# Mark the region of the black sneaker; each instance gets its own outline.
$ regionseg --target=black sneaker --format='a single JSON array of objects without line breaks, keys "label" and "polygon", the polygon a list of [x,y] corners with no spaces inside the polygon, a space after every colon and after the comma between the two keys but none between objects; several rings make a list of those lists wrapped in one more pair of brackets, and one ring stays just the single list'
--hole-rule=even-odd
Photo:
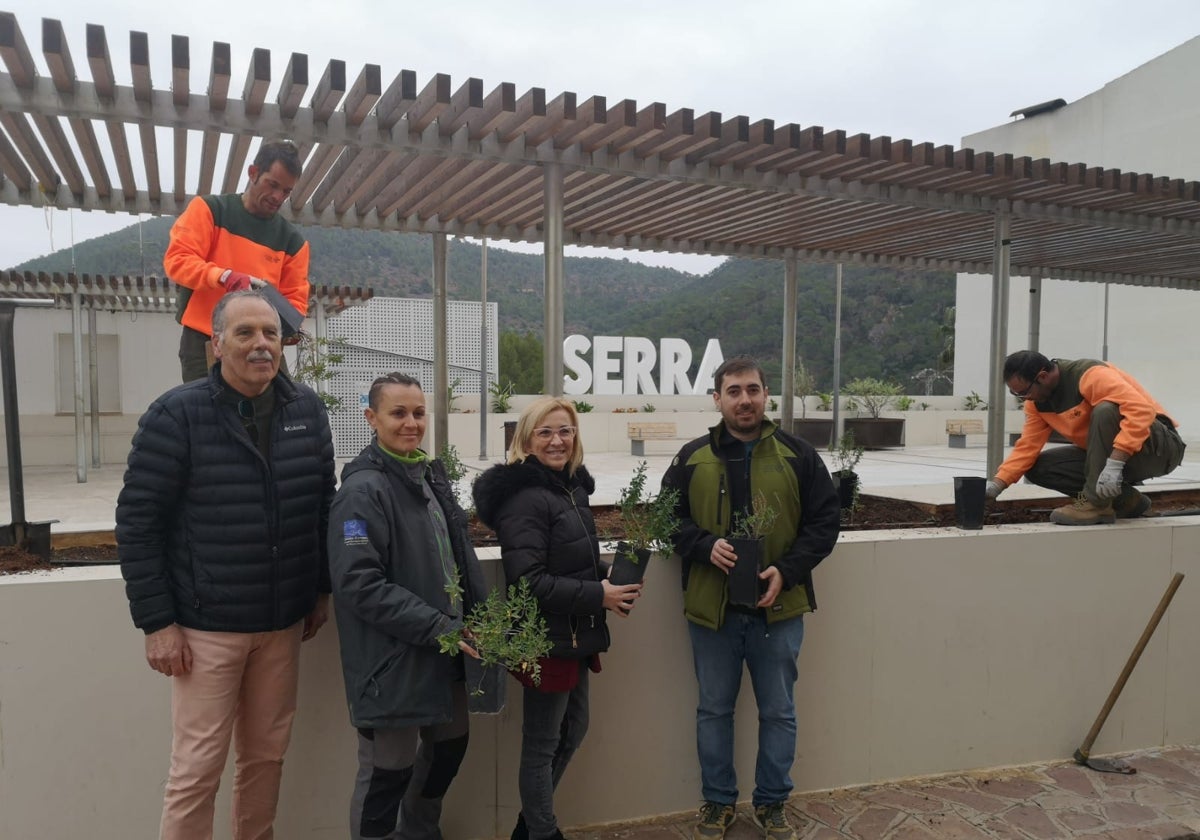
[{"label": "black sneaker", "polygon": [[698,820],[693,830],[693,840],[721,840],[724,836],[727,829],[733,822],[735,818],[734,805],[705,801],[700,808]]}]

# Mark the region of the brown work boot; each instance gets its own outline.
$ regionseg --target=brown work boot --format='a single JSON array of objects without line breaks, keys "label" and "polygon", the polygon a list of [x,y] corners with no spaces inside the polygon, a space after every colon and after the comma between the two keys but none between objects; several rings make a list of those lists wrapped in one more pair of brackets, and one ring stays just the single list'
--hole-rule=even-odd
[{"label": "brown work boot", "polygon": [[1124,485],[1121,494],[1111,502],[1117,519],[1135,518],[1144,516],[1150,511],[1152,503],[1149,497],[1141,493],[1131,485]]},{"label": "brown work boot", "polygon": [[1114,523],[1116,518],[1112,502],[1108,500],[1101,503],[1089,501],[1082,492],[1073,502],[1058,508],[1051,512],[1050,521],[1055,524],[1071,526],[1083,526]]}]

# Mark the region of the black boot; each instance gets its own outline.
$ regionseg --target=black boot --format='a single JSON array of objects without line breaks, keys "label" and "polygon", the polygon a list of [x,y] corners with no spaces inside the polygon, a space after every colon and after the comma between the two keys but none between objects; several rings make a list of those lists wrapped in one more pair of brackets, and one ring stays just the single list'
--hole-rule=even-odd
[{"label": "black boot", "polygon": [[510,840],[529,840],[529,835],[523,814],[519,812],[517,822],[510,836]]}]

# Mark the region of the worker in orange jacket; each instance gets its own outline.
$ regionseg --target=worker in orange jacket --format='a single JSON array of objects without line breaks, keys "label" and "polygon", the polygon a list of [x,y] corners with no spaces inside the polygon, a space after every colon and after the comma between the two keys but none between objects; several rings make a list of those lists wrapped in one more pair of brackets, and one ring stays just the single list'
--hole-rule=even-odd
[{"label": "worker in orange jacket", "polygon": [[[1002,372],[1009,391],[1024,403],[1025,423],[1019,440],[987,485],[987,496],[993,498],[1024,475],[1029,482],[1075,497],[1075,501],[1051,512],[1050,521],[1063,525],[1095,525],[1147,514],[1152,502],[1133,485],[1169,473],[1181,463],[1186,448],[1171,417],[1131,375],[1104,361],[1050,359],[1035,351],[1024,350],[1009,355]],[[1073,445],[1043,448],[1055,430]]]},{"label": "worker in orange jacket", "polygon": [[195,197],[173,225],[164,259],[165,273],[181,287],[177,317],[183,327],[179,352],[183,382],[206,377],[211,363],[211,320],[213,308],[224,294],[267,284],[274,286],[302,317],[307,311],[309,295],[309,245],[294,226],[278,214],[302,173],[297,147],[289,141],[264,142],[248,169],[249,181],[243,193]]}]

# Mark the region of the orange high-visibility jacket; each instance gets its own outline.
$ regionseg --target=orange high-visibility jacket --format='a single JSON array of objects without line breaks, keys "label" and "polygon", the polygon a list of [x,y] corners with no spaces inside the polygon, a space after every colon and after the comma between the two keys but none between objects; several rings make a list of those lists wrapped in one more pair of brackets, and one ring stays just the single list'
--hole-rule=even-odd
[{"label": "orange high-visibility jacket", "polygon": [[196,196],[172,226],[169,244],[164,256],[164,270],[173,281],[193,291],[181,320],[182,324],[210,336],[212,310],[225,291],[218,280],[225,270],[231,269],[262,279],[277,287],[301,315],[306,314],[309,297],[309,246],[296,228],[278,214],[268,219],[257,218],[246,211],[238,193],[218,196]]},{"label": "orange high-visibility jacket", "polygon": [[1159,415],[1176,425],[1166,412],[1132,376],[1108,363],[1089,359],[1055,360],[1060,372],[1059,383],[1047,400],[1036,402],[1029,400],[1024,402],[1025,421],[1021,435],[1010,454],[997,471],[997,477],[1009,485],[1019,480],[1033,465],[1054,429],[1078,447],[1086,449],[1093,407],[1102,402],[1112,402],[1119,406],[1121,417],[1120,428],[1113,444],[1114,448],[1133,455],[1140,451],[1150,433],[1150,427]]}]

